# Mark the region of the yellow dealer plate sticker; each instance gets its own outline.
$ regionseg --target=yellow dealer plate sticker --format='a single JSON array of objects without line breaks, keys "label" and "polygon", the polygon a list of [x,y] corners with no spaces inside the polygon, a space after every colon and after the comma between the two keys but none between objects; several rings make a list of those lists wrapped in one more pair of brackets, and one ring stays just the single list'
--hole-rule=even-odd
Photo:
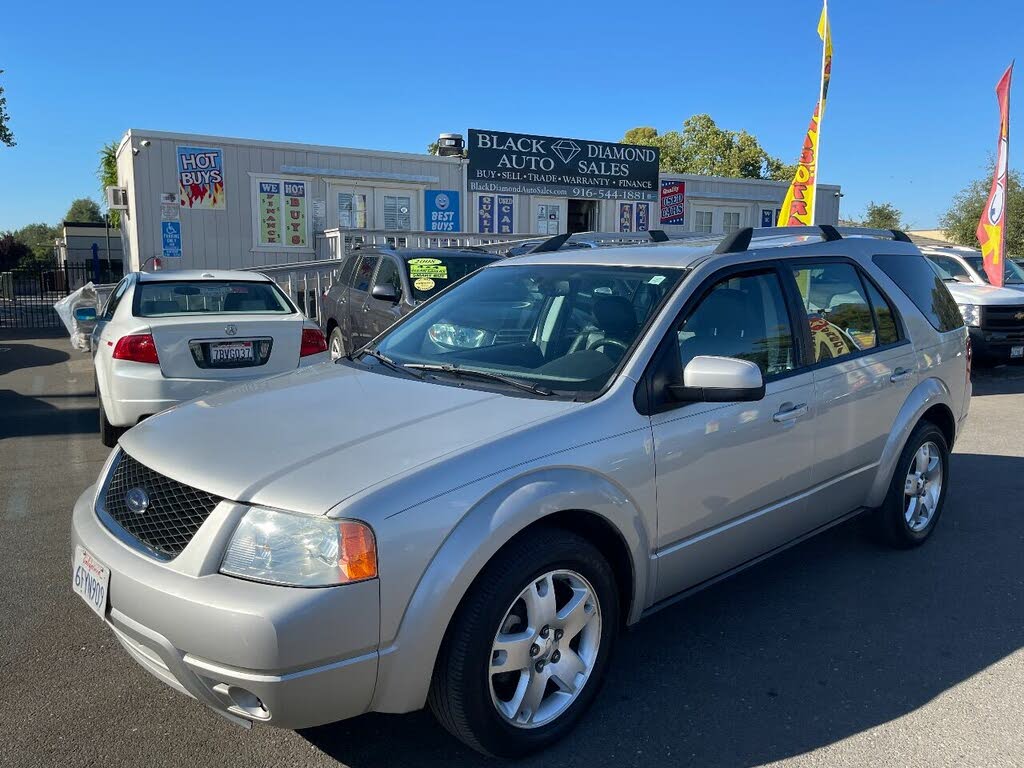
[{"label": "yellow dealer plate sticker", "polygon": [[420,278],[415,280],[414,284],[414,288],[419,291],[427,291],[432,290],[435,286],[435,280],[428,278]]},{"label": "yellow dealer plate sticker", "polygon": [[440,259],[432,258],[416,258],[408,260],[409,272],[411,278],[422,278],[447,279],[447,266],[443,264]]}]

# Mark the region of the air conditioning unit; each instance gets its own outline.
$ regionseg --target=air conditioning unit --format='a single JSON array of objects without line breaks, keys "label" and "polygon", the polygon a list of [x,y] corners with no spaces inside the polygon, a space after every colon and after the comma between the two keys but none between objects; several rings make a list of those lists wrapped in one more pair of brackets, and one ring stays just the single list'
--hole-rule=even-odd
[{"label": "air conditioning unit", "polygon": [[126,188],[109,186],[105,188],[108,209],[113,210],[128,210],[128,193]]}]

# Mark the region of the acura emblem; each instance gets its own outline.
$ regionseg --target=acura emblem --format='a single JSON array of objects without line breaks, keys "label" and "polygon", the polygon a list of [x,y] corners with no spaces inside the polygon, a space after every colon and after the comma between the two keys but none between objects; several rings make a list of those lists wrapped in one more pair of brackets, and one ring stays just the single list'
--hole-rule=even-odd
[{"label": "acura emblem", "polygon": [[125,496],[125,503],[129,510],[138,515],[144,515],[150,505],[150,499],[146,491],[142,488],[135,487],[128,490]]},{"label": "acura emblem", "polygon": [[1020,321],[1024,321],[1024,312],[1018,312],[1014,315],[1014,319]]},{"label": "acura emblem", "polygon": [[225,327],[225,333],[230,336],[234,336],[237,332],[237,326],[233,324],[230,324]]}]

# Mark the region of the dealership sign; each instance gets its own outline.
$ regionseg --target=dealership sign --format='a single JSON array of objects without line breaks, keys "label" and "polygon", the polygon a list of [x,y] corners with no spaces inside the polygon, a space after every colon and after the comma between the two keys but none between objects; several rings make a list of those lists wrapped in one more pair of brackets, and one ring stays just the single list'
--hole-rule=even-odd
[{"label": "dealership sign", "polygon": [[684,207],[685,195],[685,181],[676,181],[662,180],[661,185],[661,209],[660,224],[665,225],[685,225]]},{"label": "dealership sign", "polygon": [[469,129],[469,190],[481,192],[546,195],[574,198],[657,201],[658,197],[659,149],[652,147]]}]

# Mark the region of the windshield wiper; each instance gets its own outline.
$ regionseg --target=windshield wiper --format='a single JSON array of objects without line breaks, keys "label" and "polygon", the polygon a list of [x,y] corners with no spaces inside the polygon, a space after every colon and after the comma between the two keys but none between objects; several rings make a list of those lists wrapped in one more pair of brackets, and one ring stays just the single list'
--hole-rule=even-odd
[{"label": "windshield wiper", "polygon": [[369,347],[358,351],[354,355],[348,356],[348,359],[353,360],[364,355],[369,355],[391,370],[402,373],[406,373],[418,379],[422,380],[424,376],[411,370],[408,370],[409,366],[404,366],[397,363],[374,347]]},{"label": "windshield wiper", "polygon": [[404,365],[405,368],[426,371],[434,371],[452,374],[458,376],[473,376],[500,382],[518,389],[543,396],[550,396],[554,394],[552,391],[543,387],[500,374],[474,369],[468,369],[452,364],[431,364],[409,363]]}]

